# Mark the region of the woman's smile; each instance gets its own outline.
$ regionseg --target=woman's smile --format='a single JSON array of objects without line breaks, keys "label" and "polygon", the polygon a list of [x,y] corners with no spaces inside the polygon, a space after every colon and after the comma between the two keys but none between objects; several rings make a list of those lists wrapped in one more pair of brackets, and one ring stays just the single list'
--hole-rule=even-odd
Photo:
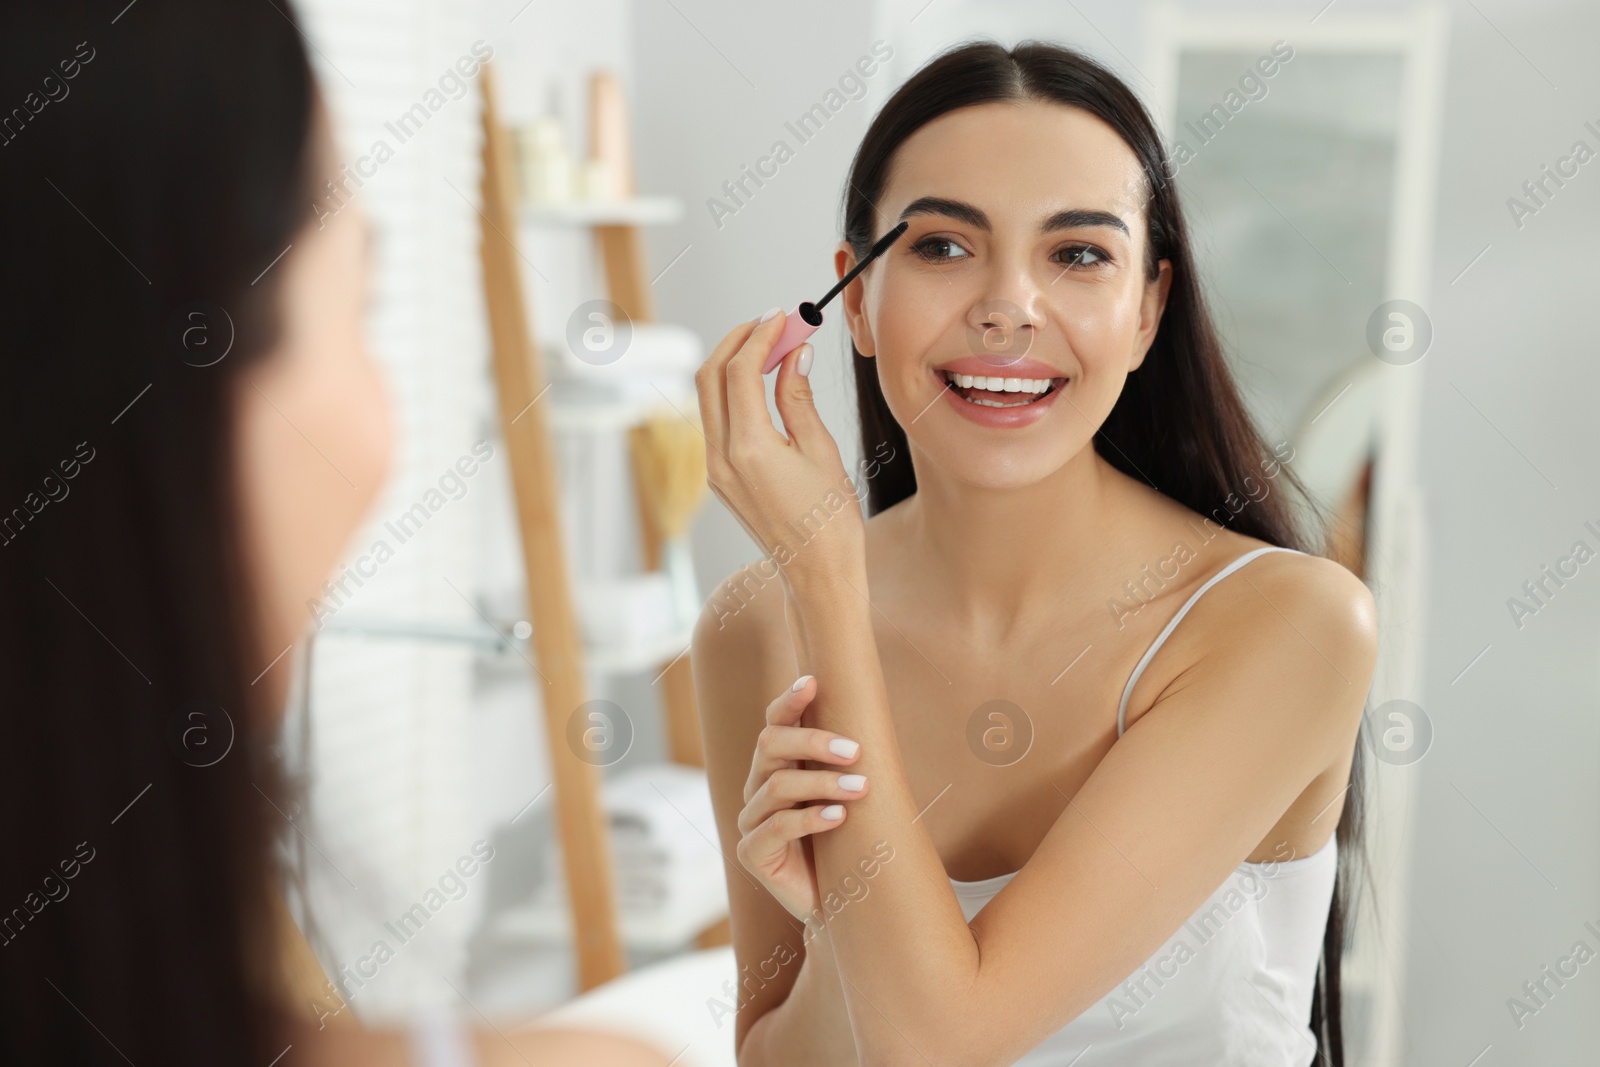
[{"label": "woman's smile", "polygon": [[1010,389],[1019,379],[1001,380],[1002,388],[995,388],[996,378],[979,379],[991,384],[987,388],[968,387],[951,383],[947,374],[937,372],[944,386],[942,393],[958,413],[981,426],[996,428],[1019,428],[1032,425],[1045,417],[1068,380],[1063,378],[1036,381],[1021,379],[1024,386],[1047,385],[1042,393],[1029,388]]},{"label": "woman's smile", "polygon": [[1047,364],[1032,359],[1011,357],[1000,359],[968,356],[942,364],[933,371],[944,392],[948,392],[957,411],[981,425],[1002,428],[1014,428],[1031,424],[1041,418],[1070,379]]}]

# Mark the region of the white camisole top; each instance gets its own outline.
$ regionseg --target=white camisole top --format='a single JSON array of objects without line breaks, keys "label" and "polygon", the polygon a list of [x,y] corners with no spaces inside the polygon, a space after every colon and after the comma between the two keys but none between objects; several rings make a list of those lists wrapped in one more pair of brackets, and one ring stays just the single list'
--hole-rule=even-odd
[{"label": "white camisole top", "polygon": [[[1230,1067],[1308,1067],[1316,1057],[1316,1043],[1309,1024],[1312,995],[1336,872],[1337,848],[1333,835],[1313,854],[1260,863],[1242,863],[1154,955],[1089,1009],[1052,1034],[1014,1064],[1018,1067],[1068,1067],[1075,1064],[1189,1067],[1198,1064],[1226,1064]],[[1294,550],[1268,546],[1243,554],[1203,584],[1168,623],[1137,664],[1123,692],[1118,711],[1118,737],[1124,732],[1127,705],[1135,684],[1159,648],[1200,597],[1215,584],[1266,552]],[[968,922],[1014,877],[1015,872],[973,882],[951,881]]]}]

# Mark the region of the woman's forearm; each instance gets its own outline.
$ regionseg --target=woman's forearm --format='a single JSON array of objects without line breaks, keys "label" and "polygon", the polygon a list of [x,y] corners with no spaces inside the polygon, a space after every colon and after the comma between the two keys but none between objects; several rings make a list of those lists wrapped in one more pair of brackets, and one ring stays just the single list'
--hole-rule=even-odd
[{"label": "woman's forearm", "polygon": [[789,587],[794,600],[790,620],[801,669],[818,677],[818,694],[806,714],[806,725],[836,732],[861,742],[862,758],[852,769],[869,777],[869,794],[850,804],[843,824],[813,839],[813,855],[820,892],[848,896],[861,859],[873,855],[876,843],[888,842],[896,858],[877,876],[871,893],[841,909],[828,921],[832,947],[862,1060],[870,1063],[923,1062],[932,1048],[958,1036],[967,993],[977,975],[978,949],[918,811],[935,797],[913,798],[902,768],[872,623],[875,610],[868,601],[864,566],[796,579]]},{"label": "woman's forearm", "polygon": [[810,1067],[817,1064],[857,1067],[859,1060],[827,930],[825,926],[809,940],[795,981],[784,1001],[758,1018],[748,1031],[738,1051],[739,1067]]}]

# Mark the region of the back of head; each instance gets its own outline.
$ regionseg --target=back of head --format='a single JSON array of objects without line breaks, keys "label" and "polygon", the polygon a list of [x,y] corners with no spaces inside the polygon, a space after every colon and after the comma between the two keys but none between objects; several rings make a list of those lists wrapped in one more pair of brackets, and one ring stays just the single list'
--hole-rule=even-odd
[{"label": "back of head", "polygon": [[0,20],[0,345],[0,675],[5,681],[0,804],[7,813],[6,860],[0,875],[0,1063],[266,1063],[278,1052],[266,1008],[270,929],[264,908],[270,836],[281,823],[273,762],[257,738],[271,728],[252,681],[266,664],[258,662],[232,479],[234,390],[273,343],[276,293],[268,267],[311,217],[305,178],[314,89],[299,32],[282,5],[169,1],[139,4],[9,4]]}]

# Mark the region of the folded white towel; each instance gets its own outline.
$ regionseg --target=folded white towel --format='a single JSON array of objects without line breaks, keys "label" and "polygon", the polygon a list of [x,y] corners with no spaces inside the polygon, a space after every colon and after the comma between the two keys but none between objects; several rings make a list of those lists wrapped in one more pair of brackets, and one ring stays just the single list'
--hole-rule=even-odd
[{"label": "folded white towel", "polygon": [[[726,906],[725,876],[708,784],[703,770],[671,763],[641,765],[609,776],[602,789],[602,803],[610,825],[614,883],[619,907],[625,912],[646,913],[667,910],[686,901],[701,902],[713,897]],[[551,840],[545,874],[535,893],[535,900],[544,905],[559,905],[565,890],[559,843]]]}]

